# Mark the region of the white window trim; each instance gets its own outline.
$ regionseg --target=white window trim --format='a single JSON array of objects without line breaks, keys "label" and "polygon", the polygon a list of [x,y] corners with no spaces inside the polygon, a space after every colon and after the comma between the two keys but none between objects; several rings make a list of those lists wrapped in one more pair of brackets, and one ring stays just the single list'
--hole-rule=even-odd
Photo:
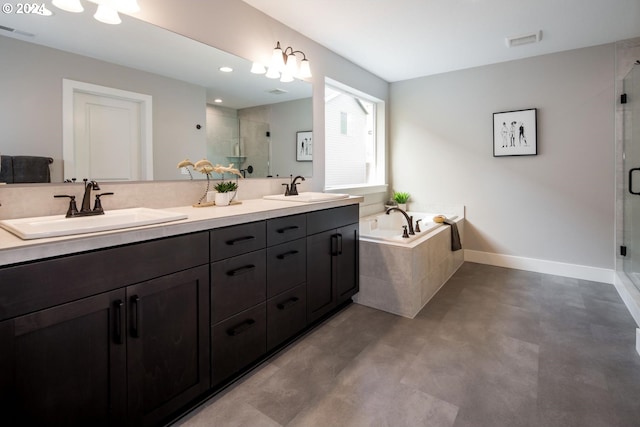
[{"label": "white window trim", "polygon": [[388,191],[387,177],[386,140],[386,105],[384,101],[380,99],[339,82],[328,77],[325,77],[325,86],[331,86],[337,89],[363,98],[376,104],[376,183],[357,185],[335,186],[327,186],[324,184],[324,192],[345,192],[355,195],[365,195]]}]

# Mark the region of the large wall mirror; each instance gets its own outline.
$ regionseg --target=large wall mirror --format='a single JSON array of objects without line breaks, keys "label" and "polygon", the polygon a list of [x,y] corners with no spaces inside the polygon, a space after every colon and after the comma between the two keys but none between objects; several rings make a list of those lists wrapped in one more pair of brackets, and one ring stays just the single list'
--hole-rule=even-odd
[{"label": "large wall mirror", "polygon": [[[105,181],[190,179],[175,167],[179,161],[188,158],[194,162],[205,157],[214,163],[226,165],[233,163],[250,178],[297,175],[310,176],[313,170],[309,155],[302,162],[297,154],[299,133],[312,131],[312,89],[310,83],[301,81],[283,83],[250,73],[251,62],[128,16],[122,16],[123,24],[112,26],[95,21],[89,11],[77,14],[54,9],[54,16],[0,14],[0,130],[0,154],[4,156],[35,156],[51,158],[51,182],[59,182],[71,178],[90,178]],[[233,72],[223,72],[220,67],[230,67]],[[138,141],[131,146],[129,139]]]}]

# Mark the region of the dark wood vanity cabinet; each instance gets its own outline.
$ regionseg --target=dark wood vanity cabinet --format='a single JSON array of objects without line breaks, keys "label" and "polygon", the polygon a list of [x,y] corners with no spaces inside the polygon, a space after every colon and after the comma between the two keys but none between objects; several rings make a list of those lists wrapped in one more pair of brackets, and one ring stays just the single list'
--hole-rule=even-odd
[{"label": "dark wood vanity cabinet", "polygon": [[314,322],[357,293],[359,288],[359,246],[358,242],[359,224],[359,212],[357,204],[348,206],[318,211],[307,214],[308,233],[307,242],[307,319],[309,323]]},{"label": "dark wood vanity cabinet", "polygon": [[[0,322],[0,404],[9,425],[155,425],[209,389],[209,298],[208,233],[198,233],[0,269],[0,312],[19,312],[18,316]],[[70,302],[54,305],[39,296],[57,291],[64,295],[73,295]],[[103,268],[113,268],[112,273],[104,276],[92,276]],[[183,252],[176,256],[174,250]]]},{"label": "dark wood vanity cabinet", "polygon": [[159,425],[300,334],[303,330],[358,291],[358,204],[341,207],[259,221],[0,268],[0,408],[7,425],[62,425],[66,426]]}]

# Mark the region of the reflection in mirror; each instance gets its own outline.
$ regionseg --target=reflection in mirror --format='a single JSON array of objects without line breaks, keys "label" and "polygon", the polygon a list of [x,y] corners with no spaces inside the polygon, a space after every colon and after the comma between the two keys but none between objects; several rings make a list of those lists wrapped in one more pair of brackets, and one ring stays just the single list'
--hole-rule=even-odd
[{"label": "reflection in mirror", "polygon": [[[52,182],[60,182],[65,178],[85,178],[81,174],[100,181],[147,179],[145,174],[123,177],[125,166],[119,165],[120,176],[108,176],[112,162],[150,164],[145,170],[152,170],[151,180],[190,179],[176,168],[177,162],[187,157],[194,161],[206,157],[214,163],[226,165],[232,163],[249,177],[311,175],[311,162],[296,162],[296,132],[312,130],[311,84],[300,81],[283,83],[250,73],[251,62],[128,16],[122,16],[123,23],[115,27],[99,23],[88,14],[74,14],[56,10],[53,17],[34,15],[0,15],[0,50],[3,56],[0,71],[0,126],[2,130],[0,153],[4,156],[40,156],[54,159],[50,165]],[[145,157],[143,151],[123,149],[125,135],[138,132],[128,128],[128,119],[113,122],[104,118],[116,111],[111,107],[96,110],[90,101],[88,120],[78,120],[72,104],[70,112],[65,109],[63,83],[65,79],[83,84],[143,95],[151,100],[152,161]],[[74,167],[84,151],[94,168]],[[98,118],[105,119],[101,127],[87,127],[86,122],[95,123]],[[219,70],[222,65],[234,68],[232,73],[224,73]],[[63,149],[63,140],[69,147],[69,139],[73,150]],[[92,141],[100,141],[102,148],[94,147]]]}]

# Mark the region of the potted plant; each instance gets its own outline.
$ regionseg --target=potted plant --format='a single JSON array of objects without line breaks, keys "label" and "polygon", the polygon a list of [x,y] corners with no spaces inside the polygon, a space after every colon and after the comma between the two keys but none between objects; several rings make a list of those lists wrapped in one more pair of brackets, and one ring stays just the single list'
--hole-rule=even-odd
[{"label": "potted plant", "polygon": [[410,198],[410,194],[407,192],[395,192],[394,190],[393,196],[393,200],[397,203],[399,208],[406,211],[407,207],[407,202]]},{"label": "potted plant", "polygon": [[237,183],[232,181],[223,181],[214,185],[214,190],[216,191],[215,198],[215,205],[220,206],[225,206],[229,205],[234,196],[236,191],[238,187]]}]

